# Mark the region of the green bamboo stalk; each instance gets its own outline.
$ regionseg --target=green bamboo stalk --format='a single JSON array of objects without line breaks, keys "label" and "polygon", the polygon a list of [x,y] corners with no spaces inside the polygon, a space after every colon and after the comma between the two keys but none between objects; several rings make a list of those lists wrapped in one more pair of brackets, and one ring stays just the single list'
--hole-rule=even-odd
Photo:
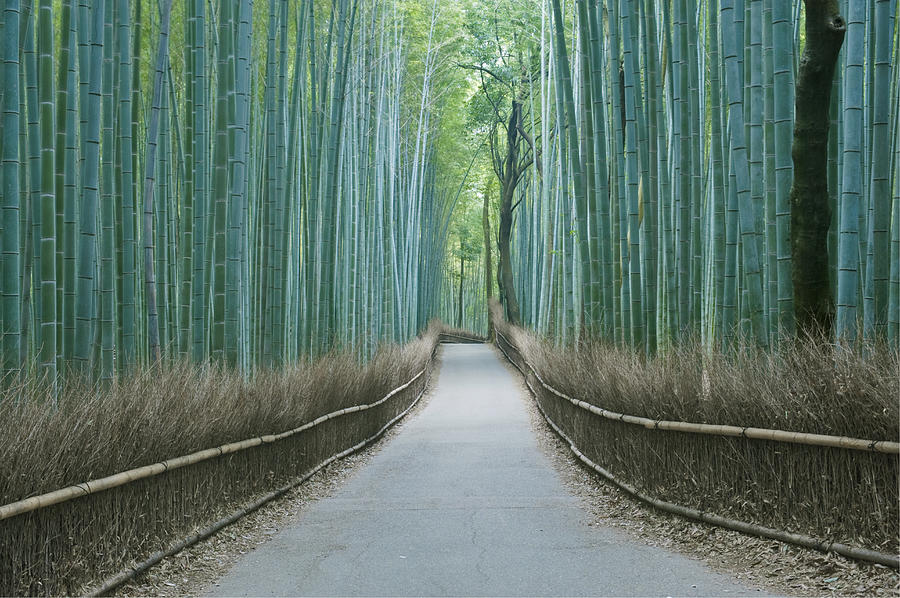
[{"label": "green bamboo stalk", "polygon": [[77,212],[78,183],[77,176],[79,159],[77,153],[77,116],[75,91],[77,83],[76,68],[76,18],[69,18],[68,52],[64,54],[66,62],[66,95],[70,96],[66,104],[65,133],[63,137],[63,150],[56,155],[59,162],[59,153],[64,155],[65,170],[63,178],[62,242],[63,303],[62,301],[63,343],[62,357],[67,366],[74,358],[76,319],[76,302]]},{"label": "green bamboo stalk", "polygon": [[136,339],[137,312],[135,292],[136,286],[135,184],[134,179],[132,90],[131,3],[127,0],[118,0],[117,25],[118,77],[118,132],[120,180],[119,195],[116,199],[121,201],[121,232],[122,238],[121,301],[122,309],[121,316],[122,344],[118,367],[123,370],[129,368],[138,358]]},{"label": "green bamboo stalk", "polygon": [[793,96],[793,44],[790,5],[776,0],[773,4],[773,46],[774,108],[775,192],[778,322],[780,331],[787,335],[794,335],[793,302],[793,290],[791,278],[790,221],[790,188],[793,175],[793,162],[790,155],[793,124],[793,112],[791,104]]},{"label": "green bamboo stalk", "polygon": [[229,171],[235,154],[233,145],[234,139],[228,132],[234,121],[234,115],[229,108],[229,94],[233,93],[235,80],[234,69],[234,30],[233,3],[228,0],[219,1],[218,23],[218,47],[216,69],[215,119],[214,126],[212,193],[214,199],[212,235],[213,246],[212,277],[213,296],[212,309],[212,326],[210,342],[210,354],[213,359],[224,360],[225,340],[225,306],[227,249],[226,236],[229,195]]},{"label": "green bamboo stalk", "polygon": [[207,278],[207,217],[209,210],[209,195],[208,188],[210,172],[209,155],[209,78],[207,74],[207,62],[206,1],[194,0],[194,35],[193,68],[194,78],[192,82],[194,103],[192,107],[194,128],[193,135],[193,158],[195,167],[193,171],[193,204],[191,208],[193,218],[191,239],[192,245],[190,262],[191,270],[190,282],[191,286],[190,311],[192,333],[191,347],[192,359],[197,362],[206,358],[208,333],[207,318],[208,295]]},{"label": "green bamboo stalk", "polygon": [[156,276],[154,265],[154,244],[153,225],[154,203],[154,188],[156,181],[156,159],[157,155],[160,111],[163,95],[164,78],[168,58],[169,24],[171,0],[161,0],[160,10],[161,14],[159,38],[154,79],[153,95],[147,133],[147,144],[145,154],[145,173],[143,189],[143,234],[145,291],[147,308],[148,350],[151,364],[156,365],[160,360],[160,344],[159,315],[157,307]]},{"label": "green bamboo stalk", "polygon": [[775,157],[774,90],[774,69],[773,42],[774,34],[773,11],[773,0],[764,0],[762,12],[763,43],[762,56],[764,71],[763,79],[764,109],[763,123],[764,131],[764,180],[765,184],[764,199],[765,210],[764,219],[764,237],[766,253],[765,273],[766,287],[767,320],[769,327],[770,343],[776,343],[779,337],[780,322],[778,308],[777,227]]},{"label": "green bamboo stalk", "polygon": [[[169,157],[172,152],[170,133],[169,93],[161,92],[159,112],[159,132],[158,199],[154,200],[153,216],[156,233],[154,243],[160,248],[154,252],[154,277],[156,281],[155,291],[158,305],[158,320],[160,353],[163,359],[170,355],[173,349],[177,352],[176,333],[174,327],[176,318],[172,311],[173,302],[171,290],[175,283],[173,275],[175,269],[170,266],[174,262],[174,244],[170,242],[174,220],[170,218],[171,189],[170,174]],[[148,344],[152,338],[152,330],[148,322],[147,332]],[[150,309],[150,297],[144,297],[148,313]],[[149,156],[145,156],[145,167],[149,166]],[[149,144],[150,131],[148,126],[147,139]],[[145,266],[144,273],[146,278],[148,270]],[[164,73],[164,79],[168,79],[168,73]],[[146,177],[149,170],[145,170]]]},{"label": "green bamboo stalk", "polygon": [[763,316],[762,280],[758,250],[755,212],[750,191],[750,171],[744,135],[744,123],[739,82],[739,68],[734,31],[735,22],[734,13],[734,2],[730,0],[722,0],[720,13],[723,30],[724,54],[726,66],[726,89],[728,100],[728,107],[732,163],[734,169],[741,230],[743,275],[748,293],[748,307],[752,323],[752,333],[757,343],[762,346],[768,346],[768,333]]},{"label": "green bamboo stalk", "polygon": [[722,337],[721,319],[724,307],[725,293],[726,241],[726,209],[728,198],[726,191],[726,172],[723,157],[724,153],[723,116],[719,34],[718,13],[718,2],[712,2],[708,9],[709,52],[711,125],[710,155],[712,183],[710,201],[713,205],[712,235],[714,306],[710,314],[713,337]]},{"label": "green bamboo stalk", "polygon": [[97,224],[100,165],[100,136],[103,52],[103,32],[105,16],[105,3],[99,3],[94,7],[90,35],[86,37],[90,42],[90,78],[87,97],[88,103],[81,106],[81,111],[87,114],[83,150],[84,161],[81,176],[83,183],[83,194],[80,207],[78,260],[76,342],[74,356],[79,371],[88,372],[93,351],[94,332],[96,327],[97,299],[96,294],[97,285],[95,280],[97,265]]},{"label": "green bamboo stalk", "polygon": [[[658,199],[660,168],[660,155],[659,139],[662,127],[659,118],[661,107],[660,93],[661,87],[658,70],[658,46],[655,14],[651,14],[649,9],[653,5],[641,4],[641,12],[643,39],[643,63],[647,74],[646,81],[646,101],[645,106],[647,121],[647,165],[648,173],[644,190],[644,197],[650,198],[644,204],[643,212],[645,233],[644,237],[647,247],[645,253],[645,265],[647,345],[648,353],[655,354],[658,348],[658,292],[659,262]],[[716,108],[715,94],[719,91],[713,81],[713,107]],[[711,47],[710,51],[714,56],[718,48]],[[714,120],[713,131],[716,125]]]},{"label": "green bamboo stalk", "polygon": [[629,267],[629,289],[631,300],[631,345],[636,348],[643,348],[645,343],[642,298],[641,266],[639,238],[639,183],[637,146],[636,99],[636,87],[639,77],[632,48],[631,22],[636,12],[632,0],[620,0],[620,22],[622,35],[624,91],[626,172],[625,176],[628,211]]},{"label": "green bamboo stalk", "polygon": [[[900,193],[896,189],[899,185],[895,182],[895,190],[893,194],[892,220],[890,284],[889,291],[887,339],[895,346],[900,342]],[[895,165],[898,162],[895,151]]]},{"label": "green bamboo stalk", "polygon": [[247,190],[246,171],[247,141],[250,118],[249,100],[250,90],[249,72],[252,13],[252,0],[243,0],[239,5],[237,36],[238,41],[234,83],[236,104],[233,108],[235,121],[233,145],[234,156],[231,179],[231,194],[227,218],[227,256],[225,318],[225,360],[231,367],[238,367],[243,361],[242,350],[244,346],[243,326],[240,318],[243,287],[241,266],[243,257],[241,242],[244,229],[244,216]]},{"label": "green bamboo stalk", "polygon": [[[198,102],[195,94],[200,74],[195,71],[195,56],[197,19],[194,0],[185,0],[184,5],[184,98],[186,106],[191,107],[184,113],[184,165],[183,188],[181,202],[178,248],[179,266],[180,270],[178,348],[180,357],[184,358],[193,354],[193,343],[191,311],[193,263],[192,258],[193,245],[195,170],[198,165],[195,161],[195,107]],[[173,107],[178,105],[173,101]]]},{"label": "green bamboo stalk", "polygon": [[19,52],[20,6],[18,0],[9,0],[5,4],[2,16],[3,22],[3,35],[0,41],[0,59],[2,63],[2,73],[3,101],[0,164],[2,171],[2,202],[0,215],[2,235],[0,243],[0,262],[2,269],[0,276],[0,334],[2,338],[0,344],[0,380],[13,379],[18,375],[21,361],[21,284],[20,275],[22,259],[19,237],[21,205],[20,174],[21,160],[19,152],[20,106],[19,79]]},{"label": "green bamboo stalk", "polygon": [[39,363],[42,373],[54,397],[57,390],[57,339],[56,248],[56,206],[54,172],[55,161],[53,75],[53,13],[51,0],[41,0],[39,4],[38,21],[38,97],[40,116],[40,165],[41,169],[40,202],[41,221],[40,230],[40,247],[41,299]]},{"label": "green bamboo stalk", "polygon": [[26,101],[26,129],[28,193],[27,198],[27,219],[30,223],[26,233],[27,255],[23,275],[23,305],[22,332],[23,342],[29,346],[21,350],[23,360],[36,359],[40,350],[40,326],[42,310],[41,276],[41,141],[38,88],[38,63],[35,38],[36,34],[33,0],[27,0],[22,6],[22,13],[20,33],[23,40],[24,82]]},{"label": "green bamboo stalk", "polygon": [[115,215],[113,157],[115,153],[115,141],[114,126],[115,118],[113,96],[114,59],[113,36],[113,0],[105,0],[102,45],[103,52],[102,83],[102,130],[101,165],[102,179],[101,183],[100,224],[101,229],[100,250],[100,375],[102,380],[109,381],[115,376],[116,329],[117,313],[116,282]]},{"label": "green bamboo stalk", "polygon": [[835,335],[839,340],[849,343],[855,342],[858,332],[859,260],[859,215],[861,210],[862,174],[861,154],[862,150],[864,51],[864,3],[854,1],[847,16],[847,31],[845,45],[846,65],[844,71],[843,104],[843,142],[840,208],[840,234],[839,238]]},{"label": "green bamboo stalk", "polygon": [[760,316],[767,335],[771,332],[768,320],[767,255],[764,242],[765,238],[766,188],[764,164],[765,144],[765,133],[763,124],[765,103],[763,84],[762,31],[762,0],[749,0],[748,9],[749,20],[747,24],[749,31],[749,63],[745,65],[750,74],[747,84],[749,105],[745,105],[745,111],[748,115],[749,134],[747,138],[748,145],[750,185],[750,198],[755,222],[753,236],[741,235],[742,243],[754,242],[758,256],[762,280],[762,309]]},{"label": "green bamboo stalk", "polygon": [[880,336],[884,336],[888,313],[888,292],[890,261],[890,228],[891,210],[890,175],[890,88],[892,76],[891,48],[893,36],[890,0],[876,0],[871,21],[875,34],[873,40],[875,47],[874,63],[869,69],[874,79],[871,89],[872,109],[870,153],[870,166],[869,203],[871,207],[871,221],[872,233],[870,244],[872,255],[872,280],[873,312],[865,316],[871,319],[874,330]]},{"label": "green bamboo stalk", "polygon": [[[55,165],[53,170],[55,183],[54,193],[56,204],[56,230],[59,235],[56,244],[56,262],[57,282],[56,286],[57,322],[57,368],[63,370],[67,359],[71,359],[71,345],[67,349],[65,341],[67,326],[74,326],[74,321],[66,319],[66,288],[67,274],[64,264],[64,252],[68,233],[73,232],[64,226],[65,196],[66,160],[74,158],[66,150],[66,124],[69,119],[69,88],[70,41],[74,41],[71,29],[72,0],[66,0],[61,4],[60,19],[60,49],[57,76],[56,96]],[[74,163],[68,172],[74,173]],[[72,212],[75,206],[69,204]]]},{"label": "green bamboo stalk", "polygon": [[673,120],[676,142],[673,154],[673,164],[676,174],[674,203],[675,223],[673,227],[677,252],[674,258],[677,265],[677,326],[679,338],[684,338],[689,332],[691,321],[692,296],[691,289],[692,280],[691,271],[691,211],[692,207],[691,172],[691,134],[690,101],[688,88],[690,79],[687,51],[688,43],[687,4],[686,0],[676,0],[673,4],[673,38],[671,47],[673,59],[673,95],[674,101]]},{"label": "green bamboo stalk", "polygon": [[700,58],[697,46],[698,33],[697,18],[698,11],[695,0],[687,0],[685,19],[687,44],[685,55],[687,66],[688,83],[687,87],[690,125],[690,201],[690,319],[688,323],[689,330],[692,335],[697,335],[700,331],[701,320],[703,257],[704,234],[701,216],[706,167],[702,164],[701,158],[705,136],[705,127],[701,128],[704,118],[700,104],[705,85],[700,78]]}]

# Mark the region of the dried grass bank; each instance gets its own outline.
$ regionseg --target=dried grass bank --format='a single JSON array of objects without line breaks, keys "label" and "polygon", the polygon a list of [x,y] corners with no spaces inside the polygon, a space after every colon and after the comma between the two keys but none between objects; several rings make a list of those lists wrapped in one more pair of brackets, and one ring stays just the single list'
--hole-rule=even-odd
[{"label": "dried grass bank", "polygon": [[[868,347],[865,351],[847,352],[808,343],[786,344],[772,354],[746,348],[733,354],[715,353],[697,345],[681,347],[649,360],[622,348],[590,342],[564,348],[496,319],[499,331],[550,386],[564,394],[606,410],[650,419],[762,428],[896,442],[900,433],[900,355],[882,347]],[[542,409],[589,459],[643,494],[703,512],[891,554],[898,554],[898,461],[898,454],[657,429],[602,417],[548,392],[533,380]]]},{"label": "dried grass bank", "polygon": [[[426,333],[403,346],[384,346],[370,362],[362,364],[351,354],[333,354],[316,361],[258,373],[249,380],[220,367],[183,364],[128,376],[104,391],[73,384],[66,386],[56,407],[32,393],[38,385],[8,389],[0,402],[0,505],[228,443],[291,430],[331,412],[377,401],[427,367],[441,331],[435,324]],[[71,595],[189,534],[233,512],[235,508],[287,484],[330,457],[371,437],[415,401],[425,387],[427,376],[423,375],[407,388],[373,408],[336,417],[288,438],[218,457],[0,521],[0,595]]]}]

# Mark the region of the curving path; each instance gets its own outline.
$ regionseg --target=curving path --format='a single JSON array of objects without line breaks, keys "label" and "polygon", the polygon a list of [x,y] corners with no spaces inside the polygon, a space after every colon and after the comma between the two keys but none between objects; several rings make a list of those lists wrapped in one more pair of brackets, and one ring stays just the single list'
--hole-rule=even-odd
[{"label": "curving path", "polygon": [[243,558],[211,591],[220,596],[312,595],[368,596],[435,595],[601,595],[728,596],[758,594],[684,556],[640,544],[616,530],[587,525],[587,517],[538,447],[518,385],[490,347],[481,345],[445,345],[442,366],[434,393],[426,407],[333,497],[311,505],[295,524]]}]

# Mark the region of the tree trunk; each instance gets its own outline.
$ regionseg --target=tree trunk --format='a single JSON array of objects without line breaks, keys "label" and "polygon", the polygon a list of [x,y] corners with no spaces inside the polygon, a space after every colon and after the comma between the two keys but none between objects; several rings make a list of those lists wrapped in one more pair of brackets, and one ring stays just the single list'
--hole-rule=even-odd
[{"label": "tree trunk", "polygon": [[513,101],[511,114],[507,129],[507,151],[501,183],[501,197],[498,250],[500,255],[500,274],[501,294],[506,311],[507,320],[514,325],[518,325],[521,319],[519,306],[515,292],[513,280],[510,252],[510,238],[512,222],[513,201],[520,174],[517,167],[518,163],[518,131],[522,108],[519,102]]},{"label": "tree trunk", "polygon": [[[493,296],[493,265],[489,213],[489,194],[485,191],[483,199],[483,209],[482,213],[485,255],[485,274],[486,296],[486,303],[490,306],[491,300]],[[493,340],[494,336],[494,332],[493,313],[489,307],[488,312],[488,329],[487,336],[489,340]]]},{"label": "tree trunk", "polygon": [[464,267],[465,261],[464,256],[461,251],[460,258],[460,276],[458,294],[458,309],[457,322],[456,324],[457,328],[462,328],[463,316],[463,294],[464,272]]},{"label": "tree trunk", "polygon": [[828,200],[827,175],[827,157],[830,99],[834,70],[846,29],[845,21],[840,14],[837,0],[804,0],[806,15],[806,48],[801,59],[796,90],[796,118],[792,151],[794,166],[794,179],[790,194],[791,214],[792,277],[794,289],[795,314],[798,334],[813,333],[830,336],[834,317],[834,303],[829,281],[827,239],[831,218]]},{"label": "tree trunk", "polygon": [[512,212],[511,207],[514,188],[510,188],[508,192],[504,192],[501,201],[499,236],[500,268],[503,292],[505,296],[506,315],[509,322],[516,325],[520,324],[520,310],[514,287],[510,251],[510,237],[512,221]]}]

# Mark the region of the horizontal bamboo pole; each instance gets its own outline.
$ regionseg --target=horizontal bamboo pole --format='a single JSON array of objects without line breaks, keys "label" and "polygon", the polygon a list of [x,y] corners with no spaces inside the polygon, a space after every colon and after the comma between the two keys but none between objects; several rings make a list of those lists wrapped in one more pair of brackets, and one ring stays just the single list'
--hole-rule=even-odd
[{"label": "horizontal bamboo pole", "polygon": [[[900,570],[900,556],[848,545],[841,543],[817,539],[810,536],[780,530],[724,517],[658,499],[643,493],[633,486],[620,480],[582,453],[573,442],[547,414],[537,399],[538,394],[519,365],[512,360],[502,346],[497,345],[510,363],[520,371],[530,391],[535,397],[535,404],[548,424],[564,441],[577,458],[608,481],[622,490],[640,500],[660,510],[690,519],[760,537],[764,537],[823,552],[834,552],[846,557],[880,564]],[[515,348],[508,340],[503,338],[509,347]],[[522,362],[527,363],[523,357]]]},{"label": "horizontal bamboo pole", "polygon": [[443,332],[439,335],[441,338],[442,343],[444,337],[450,337],[459,339],[475,344],[482,344],[486,341],[483,339],[452,333]]},{"label": "horizontal bamboo pole", "polygon": [[[891,441],[858,439],[842,436],[823,435],[780,430],[728,425],[694,423],[690,422],[659,420],[619,413],[601,408],[582,400],[572,398],[546,383],[532,365],[520,354],[521,359],[544,388],[555,395],[568,401],[574,405],[606,419],[642,426],[649,429],[653,429],[721,436],[739,437],[788,443],[867,451],[889,454],[900,455],[900,443]],[[509,347],[515,347],[499,330],[498,335]]]},{"label": "horizontal bamboo pole", "polygon": [[224,455],[234,453],[264,444],[273,443],[310,429],[331,419],[350,413],[371,409],[382,404],[393,396],[407,388],[427,371],[434,354],[433,351],[427,365],[407,382],[391,391],[384,397],[376,402],[343,409],[327,414],[291,430],[278,434],[261,436],[208,449],[119,473],[102,478],[81,483],[43,494],[0,506],[0,521],[77,498],[110,489]]},{"label": "horizontal bamboo pole", "polygon": [[126,569],[108,579],[95,588],[84,592],[85,596],[105,596],[149,569],[164,559],[173,555],[188,547],[208,538],[227,526],[235,522],[300,485],[324,468],[332,463],[364,448],[382,436],[387,430],[411,411],[426,392],[424,387],[414,401],[406,409],[391,420],[374,435],[352,447],[330,457],[316,466],[301,477],[263,496],[228,516],[219,520],[196,533],[177,541],[166,549],[153,553],[149,558],[134,566]]}]

